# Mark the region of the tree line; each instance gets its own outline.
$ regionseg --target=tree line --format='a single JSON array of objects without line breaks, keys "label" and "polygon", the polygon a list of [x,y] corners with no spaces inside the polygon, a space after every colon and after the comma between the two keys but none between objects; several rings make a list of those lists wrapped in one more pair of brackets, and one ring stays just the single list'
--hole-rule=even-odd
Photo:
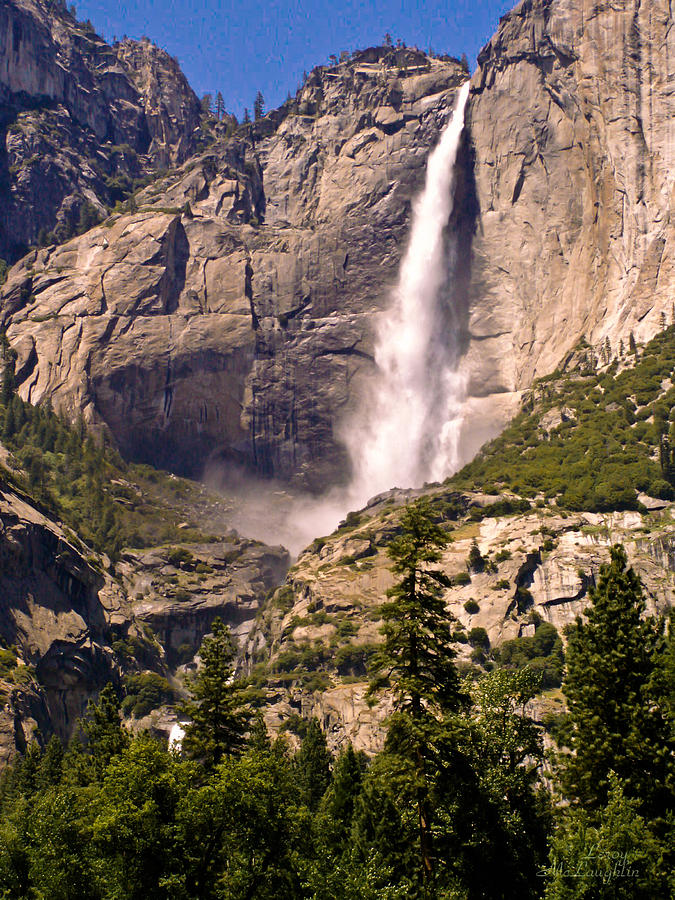
[{"label": "tree line", "polygon": [[370,759],[347,744],[333,756],[317,719],[308,721],[295,752],[282,734],[272,741],[234,668],[235,648],[227,628],[218,620],[201,648],[201,666],[190,680],[191,698],[182,711],[190,720],[180,753],[144,733],[132,737],[121,722],[119,697],[110,685],[92,705],[67,749],[54,738],[42,750],[35,744],[4,774],[0,795],[0,895],[7,898],[312,898],[330,900],[417,898],[547,898],[654,898],[674,895],[675,650],[662,620],[646,616],[644,592],[621,547],[615,546],[590,597],[590,607],[569,632],[564,686],[569,711],[556,751],[547,751],[529,705],[540,687],[535,671],[498,668],[470,682],[459,677],[442,594],[448,580],[438,564],[448,537],[424,500],[403,511],[400,532],[387,548],[397,580],[382,608],[383,640],[373,664],[372,701],[385,689],[393,701],[382,751]]}]

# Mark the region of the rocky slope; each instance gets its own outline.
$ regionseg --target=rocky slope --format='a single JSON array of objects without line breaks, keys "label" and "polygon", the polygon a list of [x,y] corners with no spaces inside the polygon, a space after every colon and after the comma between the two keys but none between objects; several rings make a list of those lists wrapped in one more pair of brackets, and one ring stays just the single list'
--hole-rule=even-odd
[{"label": "rocky slope", "polygon": [[480,54],[468,116],[474,159],[476,222],[470,292],[470,344],[465,364],[471,375],[470,394],[492,398],[484,414],[512,408],[510,393],[528,386],[534,377],[552,371],[582,335],[597,347],[608,337],[613,348],[632,331],[645,341],[659,329],[662,310],[670,319],[675,275],[672,262],[675,239],[672,217],[675,151],[675,105],[671,85],[675,38],[672,4],[667,0],[599,2],[595,0],[524,0],[502,20],[495,36]]},{"label": "rocky slope", "polygon": [[133,181],[184,160],[195,148],[201,108],[175,60],[145,39],[139,42],[126,40],[111,47],[97,35],[88,23],[79,23],[63,5],[35,0],[2,0],[0,10],[0,256],[12,260],[50,233],[62,238],[76,228],[84,202],[101,215],[132,187]]},{"label": "rocky slope", "polygon": [[33,506],[29,498],[17,494],[4,483],[0,487],[0,595],[0,639],[5,665],[0,680],[2,707],[0,714],[0,763],[4,763],[17,747],[20,751],[34,738],[33,727],[45,734],[54,731],[64,740],[70,736],[75,720],[82,712],[88,698],[110,680],[119,681],[121,672],[110,646],[113,630],[122,628],[126,631],[130,622],[130,610],[123,593],[111,578],[102,571],[95,557],[86,558],[76,545],[80,542]]},{"label": "rocky slope", "polygon": [[191,664],[216,615],[231,627],[242,648],[267,595],[283,580],[289,563],[286,551],[239,538],[234,532],[208,545],[178,544],[146,551],[127,552],[113,570],[107,557],[91,552],[74,533],[35,506],[34,501],[2,480],[0,487],[0,767],[38,736],[45,741],[54,732],[66,743],[89,700],[110,680],[119,687],[126,673],[154,671],[170,678],[179,665]]},{"label": "rocky slope", "polygon": [[[452,539],[438,566],[455,582],[444,594],[449,617],[459,641],[457,645],[459,667],[472,667],[476,645],[470,630],[484,627],[488,641],[479,645],[487,656],[506,641],[534,634],[536,621],[551,623],[559,632],[583,611],[602,564],[608,561],[610,545],[619,542],[626,547],[630,562],[644,582],[650,614],[664,615],[674,606],[675,558],[675,506],[669,502],[650,512],[568,513],[544,504],[519,513],[493,516],[489,506],[508,498],[445,490],[428,493]],[[379,748],[383,735],[381,723],[390,708],[385,698],[372,709],[366,701],[368,658],[381,638],[378,608],[393,582],[386,550],[387,541],[397,530],[400,497],[381,498],[333,535],[314,542],[291,569],[285,586],[278,591],[249,640],[252,657],[269,660],[270,684],[265,719],[274,731],[298,714],[319,716],[332,746],[339,747],[348,739],[368,752]],[[473,571],[467,561],[474,539],[486,564],[482,571]]]},{"label": "rocky slope", "polygon": [[186,164],[176,176],[156,183],[137,197],[138,212],[110,217],[105,224],[64,245],[32,253],[13,269],[4,290],[3,317],[19,357],[17,369],[21,395],[35,403],[49,397],[72,416],[82,409],[88,421],[108,426],[125,455],[198,473],[208,456],[219,456],[315,489],[346,476],[347,458],[337,433],[338,422],[355,398],[354,383],[371,366],[372,313],[386,303],[405,239],[410,201],[420,186],[428,153],[448,115],[465,74],[459,62],[431,60],[419,53],[381,48],[358,55],[334,69],[315,69],[293,102]]}]

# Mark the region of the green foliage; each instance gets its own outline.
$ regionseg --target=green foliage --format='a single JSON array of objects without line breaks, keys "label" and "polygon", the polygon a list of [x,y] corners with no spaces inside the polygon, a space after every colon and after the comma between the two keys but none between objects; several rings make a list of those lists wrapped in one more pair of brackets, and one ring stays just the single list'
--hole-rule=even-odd
[{"label": "green foliage", "polygon": [[14,391],[15,355],[0,332],[0,350],[4,362],[0,408],[0,425],[3,443],[14,455],[25,476],[16,471],[2,470],[2,476],[29,494],[75,531],[92,547],[116,560],[123,546],[151,546],[168,540],[201,538],[201,535],[178,530],[177,525],[185,516],[184,511],[173,506],[177,486],[185,483],[145,466],[128,466],[114,449],[89,435],[82,420],[73,426],[54,413],[49,403],[37,407],[23,401]]},{"label": "green foliage", "polygon": [[80,208],[79,217],[76,232],[80,235],[99,224],[103,218],[99,210],[85,199]]},{"label": "green foliage", "polygon": [[356,644],[348,643],[339,648],[336,652],[334,658],[334,664],[337,670],[340,675],[365,676],[369,668],[370,661],[377,652],[377,645],[371,644]]},{"label": "green foliage", "polygon": [[599,817],[592,817],[586,810],[575,808],[567,809],[562,815],[552,840],[550,865],[546,871],[550,878],[545,895],[546,900],[649,900],[653,898],[673,896],[675,879],[661,861],[663,856],[663,847],[639,811],[639,803],[627,797],[620,780],[613,772],[608,775],[608,791],[607,804],[601,811]]},{"label": "green foliage", "polygon": [[[546,497],[555,498],[560,507],[573,510],[607,511],[621,509],[638,509],[637,493],[643,491],[653,496],[671,499],[675,496],[663,450],[660,464],[653,458],[662,444],[664,412],[675,405],[675,388],[661,389],[662,381],[671,377],[675,366],[675,327],[670,327],[650,341],[634,367],[620,372],[559,375],[541,380],[534,387],[531,401],[496,440],[484,447],[476,459],[450,480],[450,485],[468,488],[493,483],[530,497],[543,493]],[[540,427],[541,416],[554,409],[570,409],[574,412],[546,434]],[[636,404],[645,419],[654,416],[654,423],[635,422]]]},{"label": "green foliage", "polygon": [[127,715],[131,715],[135,718],[141,718],[160,706],[164,703],[169,703],[175,699],[175,693],[165,678],[155,673],[150,672],[126,676],[124,681],[126,694],[121,706],[122,711]]},{"label": "green foliage", "polygon": [[274,597],[274,605],[285,613],[292,609],[294,602],[294,596],[292,588],[288,585],[284,585],[278,589]]},{"label": "green foliage", "polygon": [[478,603],[473,599],[471,598],[464,602],[464,609],[470,614],[475,614],[480,611],[480,607]]},{"label": "green foliage", "polygon": [[640,801],[640,810],[654,816],[665,816],[668,810],[675,814],[673,790],[675,779],[675,745],[659,677],[665,646],[663,623],[644,617],[645,602],[641,583],[632,568],[628,568],[626,554],[622,547],[615,545],[611,552],[611,563],[603,567],[597,587],[591,593],[585,621],[577,618],[576,627],[570,630],[567,653],[567,671],[563,688],[573,722],[571,744],[574,754],[566,757],[562,777],[567,796],[591,810],[606,805],[612,771],[618,776],[628,797]]},{"label": "green foliage", "polygon": [[459,701],[459,684],[453,660],[455,655],[450,636],[448,616],[441,591],[451,583],[445,574],[432,566],[440,560],[440,552],[448,543],[448,534],[433,522],[433,516],[426,502],[420,501],[405,508],[401,518],[401,533],[392,540],[387,550],[388,556],[393,560],[392,571],[402,579],[386,593],[390,600],[381,607],[384,643],[373,659],[373,669],[380,672],[380,678],[371,685],[375,691],[387,681],[392,685],[397,709],[410,711],[414,716],[422,716],[423,703],[443,709],[456,707]]},{"label": "green foliage", "polygon": [[562,681],[564,661],[564,655],[562,641],[553,625],[539,621],[536,626],[534,635],[505,641],[493,651],[494,658],[500,666],[509,669],[521,669],[526,667],[541,675],[541,688],[559,687]]},{"label": "green foliage", "polygon": [[195,569],[195,560],[193,554],[185,548],[171,548],[167,555],[167,560],[171,566],[178,568],[182,568],[189,571]]},{"label": "green foliage", "polygon": [[462,571],[451,577],[450,581],[452,586],[464,586],[471,583],[471,577],[469,573],[465,571]]},{"label": "green foliage", "polygon": [[212,634],[203,640],[199,653],[201,663],[197,673],[190,679],[189,684],[193,699],[184,705],[183,712],[192,722],[186,727],[183,747],[187,753],[210,767],[217,765],[223,757],[238,753],[244,746],[247,727],[252,714],[245,701],[243,684],[235,680],[234,671],[235,646],[229,630],[217,617],[212,624]]},{"label": "green foliage", "polygon": [[474,572],[483,572],[486,566],[486,561],[480,552],[477,541],[474,537],[472,541],[469,554],[467,560],[467,567]]},{"label": "green foliage", "polygon": [[88,760],[96,776],[100,778],[103,772],[112,759],[128,746],[129,736],[121,723],[121,705],[117,693],[110,683],[102,689],[97,702],[89,701],[86,716],[82,722],[82,731],[87,743]]},{"label": "green foliage", "polygon": [[317,719],[312,717],[307,725],[296,761],[299,782],[307,806],[313,811],[317,808],[327,789],[330,781],[331,758],[327,745],[325,736]]},{"label": "green foliage", "polygon": [[480,626],[476,626],[471,628],[468,634],[468,640],[471,645],[475,647],[488,648],[490,643],[486,629]]},{"label": "green foliage", "polygon": [[0,648],[0,678],[6,678],[17,665],[17,655],[15,650],[13,649]]}]

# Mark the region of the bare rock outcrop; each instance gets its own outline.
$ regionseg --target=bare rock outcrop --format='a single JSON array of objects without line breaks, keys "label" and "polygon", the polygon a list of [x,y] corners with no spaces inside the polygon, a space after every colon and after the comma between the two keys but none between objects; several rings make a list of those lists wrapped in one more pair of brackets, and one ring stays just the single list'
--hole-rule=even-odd
[{"label": "bare rock outcrop", "polygon": [[472,261],[470,344],[465,364],[471,375],[470,393],[492,397],[492,407],[511,407],[509,394],[526,388],[534,378],[551,372],[583,336],[597,348],[608,338],[614,355],[633,330],[638,340],[646,340],[661,328],[661,313],[670,321],[675,274],[672,261],[675,249],[672,210],[675,175],[675,102],[671,86],[675,39],[672,5],[667,0],[599,2],[595,0],[524,0],[502,20],[495,36],[480,54],[467,118],[473,150],[477,218]]},{"label": "bare rock outcrop", "polygon": [[[451,539],[438,565],[454,582],[444,595],[451,630],[461,638],[456,645],[459,665],[472,663],[471,629],[485,629],[491,649],[507,641],[532,634],[537,620],[552,623],[564,639],[563,628],[582,614],[613,543],[624,544],[630,562],[644,585],[648,614],[666,617],[674,605],[675,531],[671,517],[672,506],[652,512],[566,513],[544,506],[514,515],[480,517],[479,510],[495,502],[495,496],[472,494],[439,495],[454,508],[455,522],[448,524]],[[332,746],[338,748],[350,739],[355,747],[371,752],[380,748],[384,734],[382,723],[392,706],[385,695],[374,708],[366,703],[367,664],[372,648],[382,640],[379,608],[394,580],[385,546],[396,529],[399,512],[391,500],[372,506],[329,537],[317,539],[290,569],[285,585],[278,590],[249,637],[249,653],[266,657],[271,687],[265,716],[271,729],[280,729],[296,714],[319,716]],[[475,539],[485,564],[479,572],[469,566],[468,558]]]},{"label": "bare rock outcrop", "polygon": [[127,40],[110,47],[87,23],[78,22],[63,4],[31,0],[1,0],[0,11],[0,256],[12,260],[49,233],[72,234],[85,202],[101,214],[119,198],[120,186],[185,160],[195,150],[201,107],[175,60],[145,39],[139,42]]},{"label": "bare rock outcrop", "polygon": [[51,396],[55,406],[73,416],[83,411],[89,423],[106,426],[128,456],[198,474],[208,458],[221,457],[316,490],[347,475],[348,461],[336,426],[355,398],[354,384],[372,368],[372,314],[386,303],[405,241],[410,201],[421,185],[428,153],[451,110],[457,89],[466,76],[459,62],[428,59],[421,53],[375,48],[333,69],[315,69],[294,101],[187,163],[178,174],[156,183],[137,196],[137,211],[111,217],[105,224],[61,246],[33,252],[14,267],[4,288],[3,314],[9,337],[19,354],[17,369],[21,395],[35,403]]},{"label": "bare rock outcrop", "polygon": [[10,669],[6,661],[0,683],[2,706],[0,713],[0,764],[6,762],[17,749],[22,750],[34,739],[33,727],[45,734],[57,733],[64,742],[70,737],[76,720],[83,712],[88,699],[109,681],[119,681],[121,669],[111,647],[114,631],[127,634],[131,623],[130,610],[124,593],[108,574],[102,571],[95,557],[86,558],[77,539],[33,505],[29,499],[2,483],[0,490],[0,642],[5,654],[14,655],[16,664]]}]

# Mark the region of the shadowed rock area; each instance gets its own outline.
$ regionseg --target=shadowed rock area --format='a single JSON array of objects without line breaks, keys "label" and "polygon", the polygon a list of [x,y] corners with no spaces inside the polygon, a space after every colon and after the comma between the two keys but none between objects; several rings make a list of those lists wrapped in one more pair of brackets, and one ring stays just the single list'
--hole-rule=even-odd
[{"label": "shadowed rock area", "polygon": [[354,385],[372,368],[372,314],[385,304],[405,242],[410,202],[420,187],[429,150],[452,109],[458,86],[466,77],[460,63],[428,59],[421,53],[380,49],[361,54],[333,69],[315,69],[294,101],[186,164],[176,176],[159,181],[137,197],[137,212],[111,217],[105,224],[64,245],[34,252],[14,268],[3,292],[8,336],[20,355],[17,368],[21,395],[35,403],[50,396],[56,407],[75,417],[81,410],[90,424],[107,426],[125,455],[198,475],[208,458],[238,462],[264,476],[273,475],[315,491],[348,476],[347,453],[336,435],[336,425],[358,399]]}]

